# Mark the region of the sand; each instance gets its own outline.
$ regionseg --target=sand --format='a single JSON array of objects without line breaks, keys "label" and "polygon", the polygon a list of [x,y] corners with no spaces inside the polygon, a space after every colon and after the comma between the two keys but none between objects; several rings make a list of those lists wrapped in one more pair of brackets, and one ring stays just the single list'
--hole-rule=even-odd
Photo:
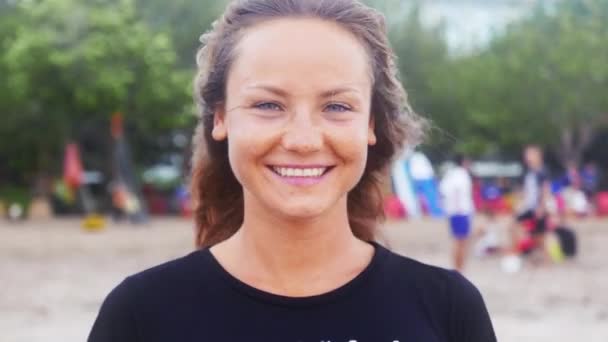
[{"label": "sand", "polygon": [[[192,223],[186,220],[171,218],[158,218],[143,226],[132,226],[128,224],[112,224],[102,231],[94,233],[81,230],[79,219],[59,219],[13,223],[0,220],[0,341],[15,342],[81,342],[85,340],[102,300],[115,285],[128,275],[162,262],[185,254],[192,250]],[[581,253],[576,260],[560,264],[526,265],[522,271],[514,275],[501,272],[499,258],[471,258],[465,274],[482,292],[492,317],[499,341],[514,342],[564,342],[569,341],[608,342],[608,220],[590,219],[574,223],[579,236]],[[428,263],[446,267],[450,267],[450,240],[443,221],[426,219],[422,221],[390,222],[384,226],[382,233],[394,251]]]}]

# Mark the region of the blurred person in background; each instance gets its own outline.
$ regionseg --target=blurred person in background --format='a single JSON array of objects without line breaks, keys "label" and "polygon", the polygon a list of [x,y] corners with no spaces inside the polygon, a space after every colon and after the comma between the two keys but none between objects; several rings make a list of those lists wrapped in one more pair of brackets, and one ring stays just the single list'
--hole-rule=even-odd
[{"label": "blurred person in background", "polygon": [[126,278],[104,301],[89,337],[89,342],[220,341],[445,341],[493,342],[496,338],[483,299],[475,286],[456,272],[430,266],[396,254],[375,242],[375,228],[383,213],[378,181],[393,157],[404,145],[413,146],[421,135],[421,121],[410,109],[402,85],[398,82],[396,64],[388,42],[384,20],[379,13],[354,0],[324,1],[245,0],[233,2],[203,38],[204,46],[199,50],[196,95],[201,117],[194,140],[192,182],[198,251]]},{"label": "blurred person in background", "polygon": [[440,184],[440,189],[442,196],[444,209],[448,217],[451,234],[454,240],[453,260],[453,264],[456,270],[462,272],[464,268],[472,222],[474,212],[473,191],[473,184],[469,169],[470,167],[470,160],[462,155],[457,155],[454,159],[456,166],[448,170],[444,176]]},{"label": "blurred person in background", "polygon": [[[523,156],[526,167],[522,192],[523,197],[520,210],[515,219],[515,223],[511,225],[511,244],[510,255],[503,262],[503,267],[510,272],[518,270],[520,266],[518,261],[512,257],[526,251],[538,248],[544,253],[544,239],[549,226],[549,206],[552,199],[550,182],[544,166],[543,153],[541,147],[534,145],[530,145],[524,148]],[[530,246],[522,244],[526,240],[531,242]],[[525,238],[529,236],[529,240]]]},{"label": "blurred person in background", "polygon": [[597,167],[594,162],[587,162],[584,166],[580,173],[581,185],[582,189],[585,193],[589,201],[593,201],[598,190],[599,184],[599,172]]},{"label": "blurred person in background", "polygon": [[480,213],[483,215],[481,220],[476,219],[476,230],[474,227],[472,239],[475,245],[473,249],[474,254],[479,257],[495,254],[501,252],[502,248],[500,238],[500,233],[502,230],[502,225],[498,217],[499,213],[504,212],[509,208],[504,197],[509,190],[508,185],[505,178],[489,179],[483,184],[481,193],[483,199],[479,208],[481,208]]}]

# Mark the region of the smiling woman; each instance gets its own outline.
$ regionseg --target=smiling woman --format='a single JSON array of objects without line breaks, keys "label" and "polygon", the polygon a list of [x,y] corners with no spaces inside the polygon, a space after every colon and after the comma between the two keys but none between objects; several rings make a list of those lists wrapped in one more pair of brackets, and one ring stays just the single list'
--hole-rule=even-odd
[{"label": "smiling woman", "polygon": [[186,256],[126,278],[105,300],[88,341],[341,341],[496,341],[481,295],[473,285],[457,273],[430,266],[393,253],[374,241],[374,231],[383,214],[377,182],[393,156],[405,145],[414,145],[422,135],[423,121],[410,111],[402,85],[397,81],[395,63],[387,38],[382,15],[354,0],[245,0],[233,2],[210,32],[203,36],[203,46],[197,56],[199,67],[195,89],[201,117],[194,139],[192,190],[195,201],[196,244],[200,249]]},{"label": "smiling woman", "polygon": [[[354,156],[364,158],[360,167],[363,174],[349,180],[354,187],[346,197],[349,223],[354,235],[364,240],[373,240],[375,225],[383,214],[378,183],[382,171],[396,152],[405,144],[414,145],[422,135],[423,122],[409,108],[404,90],[398,81],[393,55],[388,45],[382,16],[372,10],[352,1],[325,2],[321,1],[254,1],[233,4],[212,31],[203,36],[204,45],[198,54],[199,70],[196,87],[196,94],[201,110],[201,121],[194,141],[196,149],[193,160],[193,194],[198,203],[196,213],[199,247],[211,246],[231,236],[241,227],[244,214],[243,197],[248,193],[241,190],[242,183],[233,161],[228,164],[229,146],[226,140],[211,137],[215,119],[220,119],[221,129],[225,126],[222,118],[230,118],[229,112],[236,112],[233,122],[237,129],[245,127],[250,136],[230,137],[252,142],[264,138],[256,124],[264,126],[269,135],[277,136],[288,129],[300,136],[284,135],[284,144],[302,138],[307,145],[318,143],[333,128],[339,128],[329,137],[326,150],[341,140],[355,152]],[[355,134],[363,128],[377,134],[377,143],[361,149]],[[308,115],[313,125],[299,119]],[[286,123],[304,124],[304,129]],[[306,159],[319,159],[323,156],[310,156]],[[313,110],[313,116],[302,112]],[[240,151],[234,142],[233,150]]]}]

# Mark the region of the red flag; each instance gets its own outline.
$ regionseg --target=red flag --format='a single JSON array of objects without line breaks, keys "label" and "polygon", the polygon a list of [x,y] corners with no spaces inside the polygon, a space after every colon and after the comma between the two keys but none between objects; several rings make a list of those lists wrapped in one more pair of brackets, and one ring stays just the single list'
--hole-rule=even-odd
[{"label": "red flag", "polygon": [[75,143],[71,143],[66,146],[66,150],[64,162],[64,171],[63,178],[65,183],[72,188],[78,188],[82,184],[83,180],[83,170],[81,162],[77,145]]}]

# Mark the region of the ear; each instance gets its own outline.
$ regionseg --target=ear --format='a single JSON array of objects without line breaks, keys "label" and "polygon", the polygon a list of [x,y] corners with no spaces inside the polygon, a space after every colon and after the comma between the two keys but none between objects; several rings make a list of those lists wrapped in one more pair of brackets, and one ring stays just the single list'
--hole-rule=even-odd
[{"label": "ear", "polygon": [[221,104],[216,107],[214,117],[212,133],[213,140],[220,141],[227,139],[227,132],[226,125],[225,121],[226,117],[225,109],[223,104]]},{"label": "ear", "polygon": [[375,121],[372,115],[370,118],[368,130],[368,145],[375,145],[377,141],[377,139],[374,131],[375,129]]}]

